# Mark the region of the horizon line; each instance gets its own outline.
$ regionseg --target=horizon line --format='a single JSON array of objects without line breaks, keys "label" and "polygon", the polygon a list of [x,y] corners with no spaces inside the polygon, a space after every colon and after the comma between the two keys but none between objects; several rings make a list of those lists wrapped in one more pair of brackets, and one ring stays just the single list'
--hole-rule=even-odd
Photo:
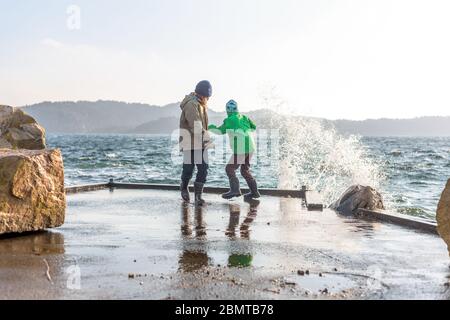
[{"label": "horizon line", "polygon": [[[17,108],[25,108],[35,106],[40,104],[49,103],[78,103],[85,102],[90,103],[107,102],[111,102],[128,104],[145,105],[155,107],[164,108],[173,105],[180,104],[182,101],[167,103],[162,105],[154,104],[143,102],[131,102],[120,100],[107,99],[87,100],[82,99],[78,100],[57,100],[53,101],[49,100],[45,100],[37,103],[28,104],[21,106],[17,106]],[[427,118],[450,118],[450,114],[445,116],[441,115],[428,115],[418,116],[407,118],[391,118],[385,117],[375,118],[355,119],[339,118],[333,119],[322,117],[310,116],[298,114],[296,116],[308,118],[321,119],[332,121],[346,121],[361,122],[366,121],[389,120],[411,120]],[[242,111],[242,113],[246,113],[265,110],[272,111],[267,108],[255,108],[246,111]],[[219,111],[212,107],[208,108],[217,113],[225,113],[225,111]],[[273,111],[273,112],[285,115],[281,112]],[[0,105],[9,105],[7,104],[0,103]]]}]

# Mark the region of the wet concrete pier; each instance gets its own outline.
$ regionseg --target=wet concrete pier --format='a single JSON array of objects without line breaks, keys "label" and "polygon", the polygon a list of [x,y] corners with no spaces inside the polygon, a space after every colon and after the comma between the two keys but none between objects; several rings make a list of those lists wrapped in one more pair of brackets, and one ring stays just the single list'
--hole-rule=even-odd
[{"label": "wet concrete pier", "polygon": [[307,299],[391,299],[398,298],[449,299],[450,262],[445,244],[438,236],[380,222],[341,217],[331,210],[307,211],[302,199],[264,196],[259,203],[246,203],[241,200],[228,202],[213,194],[206,194],[208,205],[202,209],[180,203],[178,192],[154,190],[99,190],[68,195],[68,206],[65,226],[50,231],[0,238],[0,299],[34,298],[39,299]]}]

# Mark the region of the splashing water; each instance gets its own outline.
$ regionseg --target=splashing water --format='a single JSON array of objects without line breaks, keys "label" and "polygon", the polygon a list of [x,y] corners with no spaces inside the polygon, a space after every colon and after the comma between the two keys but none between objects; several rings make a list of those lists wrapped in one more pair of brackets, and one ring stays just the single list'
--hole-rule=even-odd
[{"label": "splashing water", "polygon": [[325,125],[322,121],[313,119],[286,117],[283,121],[283,125],[280,129],[280,147],[279,188],[298,188],[304,185],[320,192],[328,205],[335,200],[350,186],[356,184],[368,185],[380,189],[384,179],[382,166],[369,157],[364,146],[361,142],[359,137],[353,136],[345,137],[338,134],[334,128]]},{"label": "splashing water", "polygon": [[279,150],[278,187],[284,189],[297,189],[304,185],[321,193],[325,203],[328,205],[337,200],[348,187],[355,184],[370,186],[378,190],[381,188],[386,178],[383,173],[383,164],[376,162],[369,155],[360,137],[339,135],[331,124],[319,119],[291,116],[284,116],[281,111],[289,109],[286,103],[279,94],[276,85],[266,85],[260,93],[261,106],[276,111],[271,114],[270,127],[279,129]]}]

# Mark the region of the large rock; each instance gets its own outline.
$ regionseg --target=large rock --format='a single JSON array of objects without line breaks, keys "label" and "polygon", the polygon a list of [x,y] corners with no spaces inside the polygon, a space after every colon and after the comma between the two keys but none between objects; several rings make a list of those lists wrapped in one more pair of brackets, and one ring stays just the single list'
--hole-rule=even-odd
[{"label": "large rock", "polygon": [[358,209],[379,210],[384,210],[384,206],[383,199],[380,193],[373,188],[369,186],[354,185],[347,189],[341,197],[329,207],[343,214],[348,215],[357,214]]},{"label": "large rock", "polygon": [[20,109],[8,106],[0,106],[0,148],[21,149],[26,149],[37,150],[45,148],[45,130],[36,122],[34,118],[26,114]]},{"label": "large rock", "polygon": [[449,179],[443,192],[440,199],[437,210],[436,218],[438,231],[440,235],[446,243],[448,247],[450,254],[450,179]]},{"label": "large rock", "polygon": [[65,214],[65,197],[63,163],[61,154],[59,150],[20,150],[0,149],[0,234],[34,231],[61,226],[64,222]]}]

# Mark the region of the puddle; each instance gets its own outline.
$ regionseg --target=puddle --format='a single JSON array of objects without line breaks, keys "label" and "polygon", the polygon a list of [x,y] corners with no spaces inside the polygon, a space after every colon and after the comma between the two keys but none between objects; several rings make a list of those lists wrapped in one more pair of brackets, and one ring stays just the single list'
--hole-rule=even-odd
[{"label": "puddle", "polygon": [[295,283],[299,287],[305,290],[308,290],[313,293],[317,293],[322,292],[325,288],[329,293],[333,294],[342,292],[342,291],[351,289],[357,286],[357,283],[345,276],[337,275],[323,274],[321,278],[319,275],[312,274],[310,275],[301,276],[299,275],[286,277],[284,278],[286,283]]}]

